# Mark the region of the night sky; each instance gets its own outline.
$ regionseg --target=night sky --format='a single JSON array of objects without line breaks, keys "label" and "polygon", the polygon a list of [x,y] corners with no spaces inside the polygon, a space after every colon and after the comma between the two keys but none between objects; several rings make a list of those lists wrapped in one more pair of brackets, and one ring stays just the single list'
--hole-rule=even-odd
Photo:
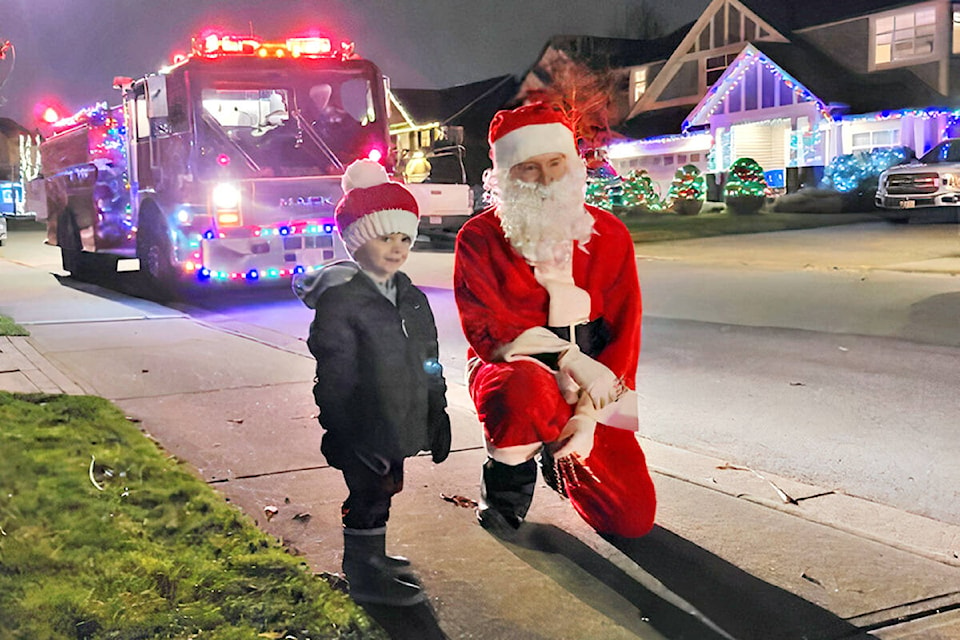
[{"label": "night sky", "polygon": [[[211,26],[245,34],[252,30],[264,40],[281,40],[314,27],[356,43],[358,54],[375,62],[398,88],[444,88],[506,74],[522,74],[534,61],[551,35],[570,34],[622,37],[634,35],[628,25],[641,0],[157,0],[0,0],[0,41],[11,40],[17,56],[11,73],[11,56],[0,62],[0,81],[10,75],[0,90],[0,117],[10,117],[32,128],[32,105],[47,97],[57,98],[72,111],[100,100],[118,104],[120,95],[111,88],[114,76],[138,76],[157,70],[175,54],[189,50],[191,36]],[[646,4],[668,30],[697,19],[709,0],[646,0]]]}]

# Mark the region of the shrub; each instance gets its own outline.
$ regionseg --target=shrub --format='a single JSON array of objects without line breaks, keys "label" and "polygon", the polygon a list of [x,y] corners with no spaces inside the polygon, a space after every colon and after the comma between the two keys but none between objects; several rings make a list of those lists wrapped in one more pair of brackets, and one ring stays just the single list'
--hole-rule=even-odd
[{"label": "shrub", "polygon": [[697,215],[706,196],[706,183],[701,171],[696,165],[686,164],[676,170],[668,195],[668,200],[671,204],[671,208],[680,215]]},{"label": "shrub", "polygon": [[724,200],[732,213],[744,215],[756,213],[764,203],[766,184],[762,169],[756,161],[750,158],[740,158],[731,165],[730,171],[724,187]]}]

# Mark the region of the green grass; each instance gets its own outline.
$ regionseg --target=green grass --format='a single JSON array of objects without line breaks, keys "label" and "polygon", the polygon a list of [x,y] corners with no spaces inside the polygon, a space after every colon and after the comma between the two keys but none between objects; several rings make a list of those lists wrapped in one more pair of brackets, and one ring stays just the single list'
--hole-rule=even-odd
[{"label": "green grass", "polygon": [[629,212],[622,216],[635,242],[657,242],[736,234],[768,232],[812,228],[878,220],[878,216],[868,213],[787,213],[763,211],[754,215],[735,215],[722,210],[715,212],[703,212],[695,216],[683,216],[672,213],[651,213]]},{"label": "green grass", "polygon": [[236,640],[263,638],[385,638],[382,631],[352,600],[309,572],[307,566],[176,461],[165,455],[108,401],[91,396],[0,394],[0,638],[77,638],[92,639],[201,638]]},{"label": "green grass", "polygon": [[6,316],[0,315],[0,336],[28,336],[30,332]]}]

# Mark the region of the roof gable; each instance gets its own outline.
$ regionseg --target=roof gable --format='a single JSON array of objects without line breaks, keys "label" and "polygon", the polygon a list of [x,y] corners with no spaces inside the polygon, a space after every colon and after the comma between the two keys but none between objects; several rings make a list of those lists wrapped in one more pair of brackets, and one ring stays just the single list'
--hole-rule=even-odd
[{"label": "roof gable", "polygon": [[739,0],[713,0],[682,39],[646,92],[634,106],[627,118],[631,118],[648,109],[658,102],[664,90],[678,73],[683,65],[693,59],[709,56],[709,52],[718,51],[740,43],[762,40],[788,42],[786,36],[760,15]]},{"label": "roof gable", "polygon": [[[683,124],[683,130],[708,125],[710,116],[719,111],[727,112],[732,110],[728,108],[732,99],[739,99],[739,89],[744,79],[750,74],[757,74],[757,83],[771,83],[777,89],[770,94],[777,97],[777,102],[781,103],[784,95],[791,96],[789,104],[814,103],[825,117],[830,117],[827,105],[802,84],[753,45],[748,44],[697,105]],[[761,108],[759,101],[756,108]],[[736,111],[741,111],[738,104]]]},{"label": "roof gable", "polygon": [[778,29],[784,31],[794,31],[816,26],[838,22],[883,12],[900,7],[918,4],[918,0],[804,0],[804,2],[785,2],[781,0],[741,0],[743,4],[759,15],[763,16]]}]

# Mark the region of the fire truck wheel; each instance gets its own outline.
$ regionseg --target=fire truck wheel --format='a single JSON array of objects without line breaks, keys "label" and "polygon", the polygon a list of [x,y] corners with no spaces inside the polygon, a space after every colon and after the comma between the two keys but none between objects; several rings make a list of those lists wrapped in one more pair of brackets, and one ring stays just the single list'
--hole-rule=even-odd
[{"label": "fire truck wheel", "polygon": [[168,299],[174,297],[176,285],[176,273],[172,260],[172,244],[160,212],[150,211],[138,229],[137,244],[137,255],[140,261],[140,270],[148,296],[159,299]]}]

